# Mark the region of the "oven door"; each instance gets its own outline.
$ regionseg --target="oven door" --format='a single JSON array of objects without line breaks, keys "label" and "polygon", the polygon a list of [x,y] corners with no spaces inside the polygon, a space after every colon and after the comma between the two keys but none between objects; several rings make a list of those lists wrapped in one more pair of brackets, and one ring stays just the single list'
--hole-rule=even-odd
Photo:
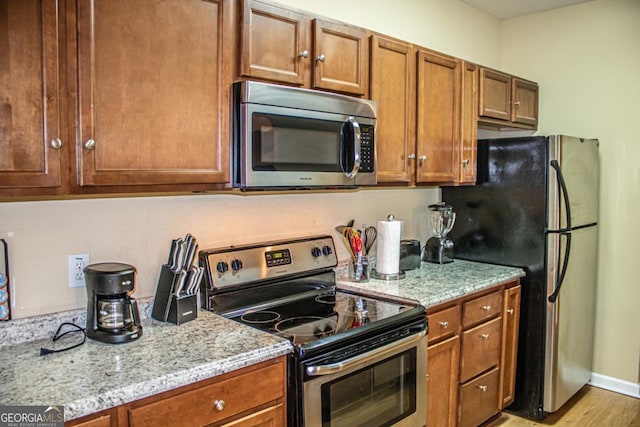
[{"label": "oven door", "polygon": [[262,187],[318,187],[372,185],[376,184],[373,138],[375,126],[375,119],[355,117],[346,115],[276,106],[244,103],[240,109],[239,135],[234,136],[237,145],[235,155],[239,156],[234,162],[236,169],[234,178],[241,188]]},{"label": "oven door", "polygon": [[309,365],[305,365],[304,400],[304,413],[305,427],[332,427],[381,426],[421,427],[426,425],[426,379],[427,349],[426,332],[421,332],[343,361]]}]

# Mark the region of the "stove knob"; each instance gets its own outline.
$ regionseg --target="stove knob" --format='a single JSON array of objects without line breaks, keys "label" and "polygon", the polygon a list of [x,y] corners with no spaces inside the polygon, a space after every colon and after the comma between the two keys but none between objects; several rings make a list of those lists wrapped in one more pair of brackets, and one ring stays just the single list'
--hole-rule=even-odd
[{"label": "stove knob", "polygon": [[222,274],[228,271],[228,263],[224,261],[221,261],[217,263],[216,268],[217,271]]},{"label": "stove knob", "polygon": [[237,272],[238,271],[242,269],[243,267],[242,261],[238,259],[235,259],[231,261],[231,266],[232,270]]},{"label": "stove knob", "polygon": [[322,253],[326,256],[330,255],[332,254],[332,250],[330,246],[326,245],[322,248]]},{"label": "stove knob", "polygon": [[317,258],[318,257],[322,255],[322,253],[321,249],[317,247],[313,247],[311,251],[312,256]]}]

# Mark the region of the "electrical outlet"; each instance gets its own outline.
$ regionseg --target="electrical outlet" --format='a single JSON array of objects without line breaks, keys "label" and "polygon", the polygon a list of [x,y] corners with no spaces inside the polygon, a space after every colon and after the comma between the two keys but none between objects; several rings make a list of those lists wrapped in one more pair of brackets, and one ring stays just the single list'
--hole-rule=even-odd
[{"label": "electrical outlet", "polygon": [[68,255],[68,262],[69,287],[80,287],[85,286],[85,276],[83,271],[86,266],[89,265],[89,254],[77,254],[75,255]]}]

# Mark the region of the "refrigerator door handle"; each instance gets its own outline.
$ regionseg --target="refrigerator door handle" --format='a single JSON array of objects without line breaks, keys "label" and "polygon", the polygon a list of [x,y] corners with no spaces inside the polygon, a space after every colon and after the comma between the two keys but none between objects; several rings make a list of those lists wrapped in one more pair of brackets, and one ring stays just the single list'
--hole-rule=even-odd
[{"label": "refrigerator door handle", "polygon": [[565,181],[560,167],[556,159],[550,161],[550,165],[556,172],[556,178],[564,200],[566,218],[565,219],[566,228],[548,232],[557,232],[562,236],[566,237],[566,246],[561,271],[557,278],[553,293],[548,297],[548,301],[553,304],[556,301],[566,273],[570,254],[571,242],[571,232],[572,228],[571,219],[570,201]]}]

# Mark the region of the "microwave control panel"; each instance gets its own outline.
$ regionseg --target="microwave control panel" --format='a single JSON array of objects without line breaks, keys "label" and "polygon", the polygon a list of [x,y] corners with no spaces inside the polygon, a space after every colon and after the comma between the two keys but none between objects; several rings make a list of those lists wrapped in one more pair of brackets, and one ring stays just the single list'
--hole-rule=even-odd
[{"label": "microwave control panel", "polygon": [[375,162],[374,155],[375,152],[374,147],[374,127],[369,125],[360,125],[361,145],[361,160],[359,172],[374,172],[374,166]]}]

